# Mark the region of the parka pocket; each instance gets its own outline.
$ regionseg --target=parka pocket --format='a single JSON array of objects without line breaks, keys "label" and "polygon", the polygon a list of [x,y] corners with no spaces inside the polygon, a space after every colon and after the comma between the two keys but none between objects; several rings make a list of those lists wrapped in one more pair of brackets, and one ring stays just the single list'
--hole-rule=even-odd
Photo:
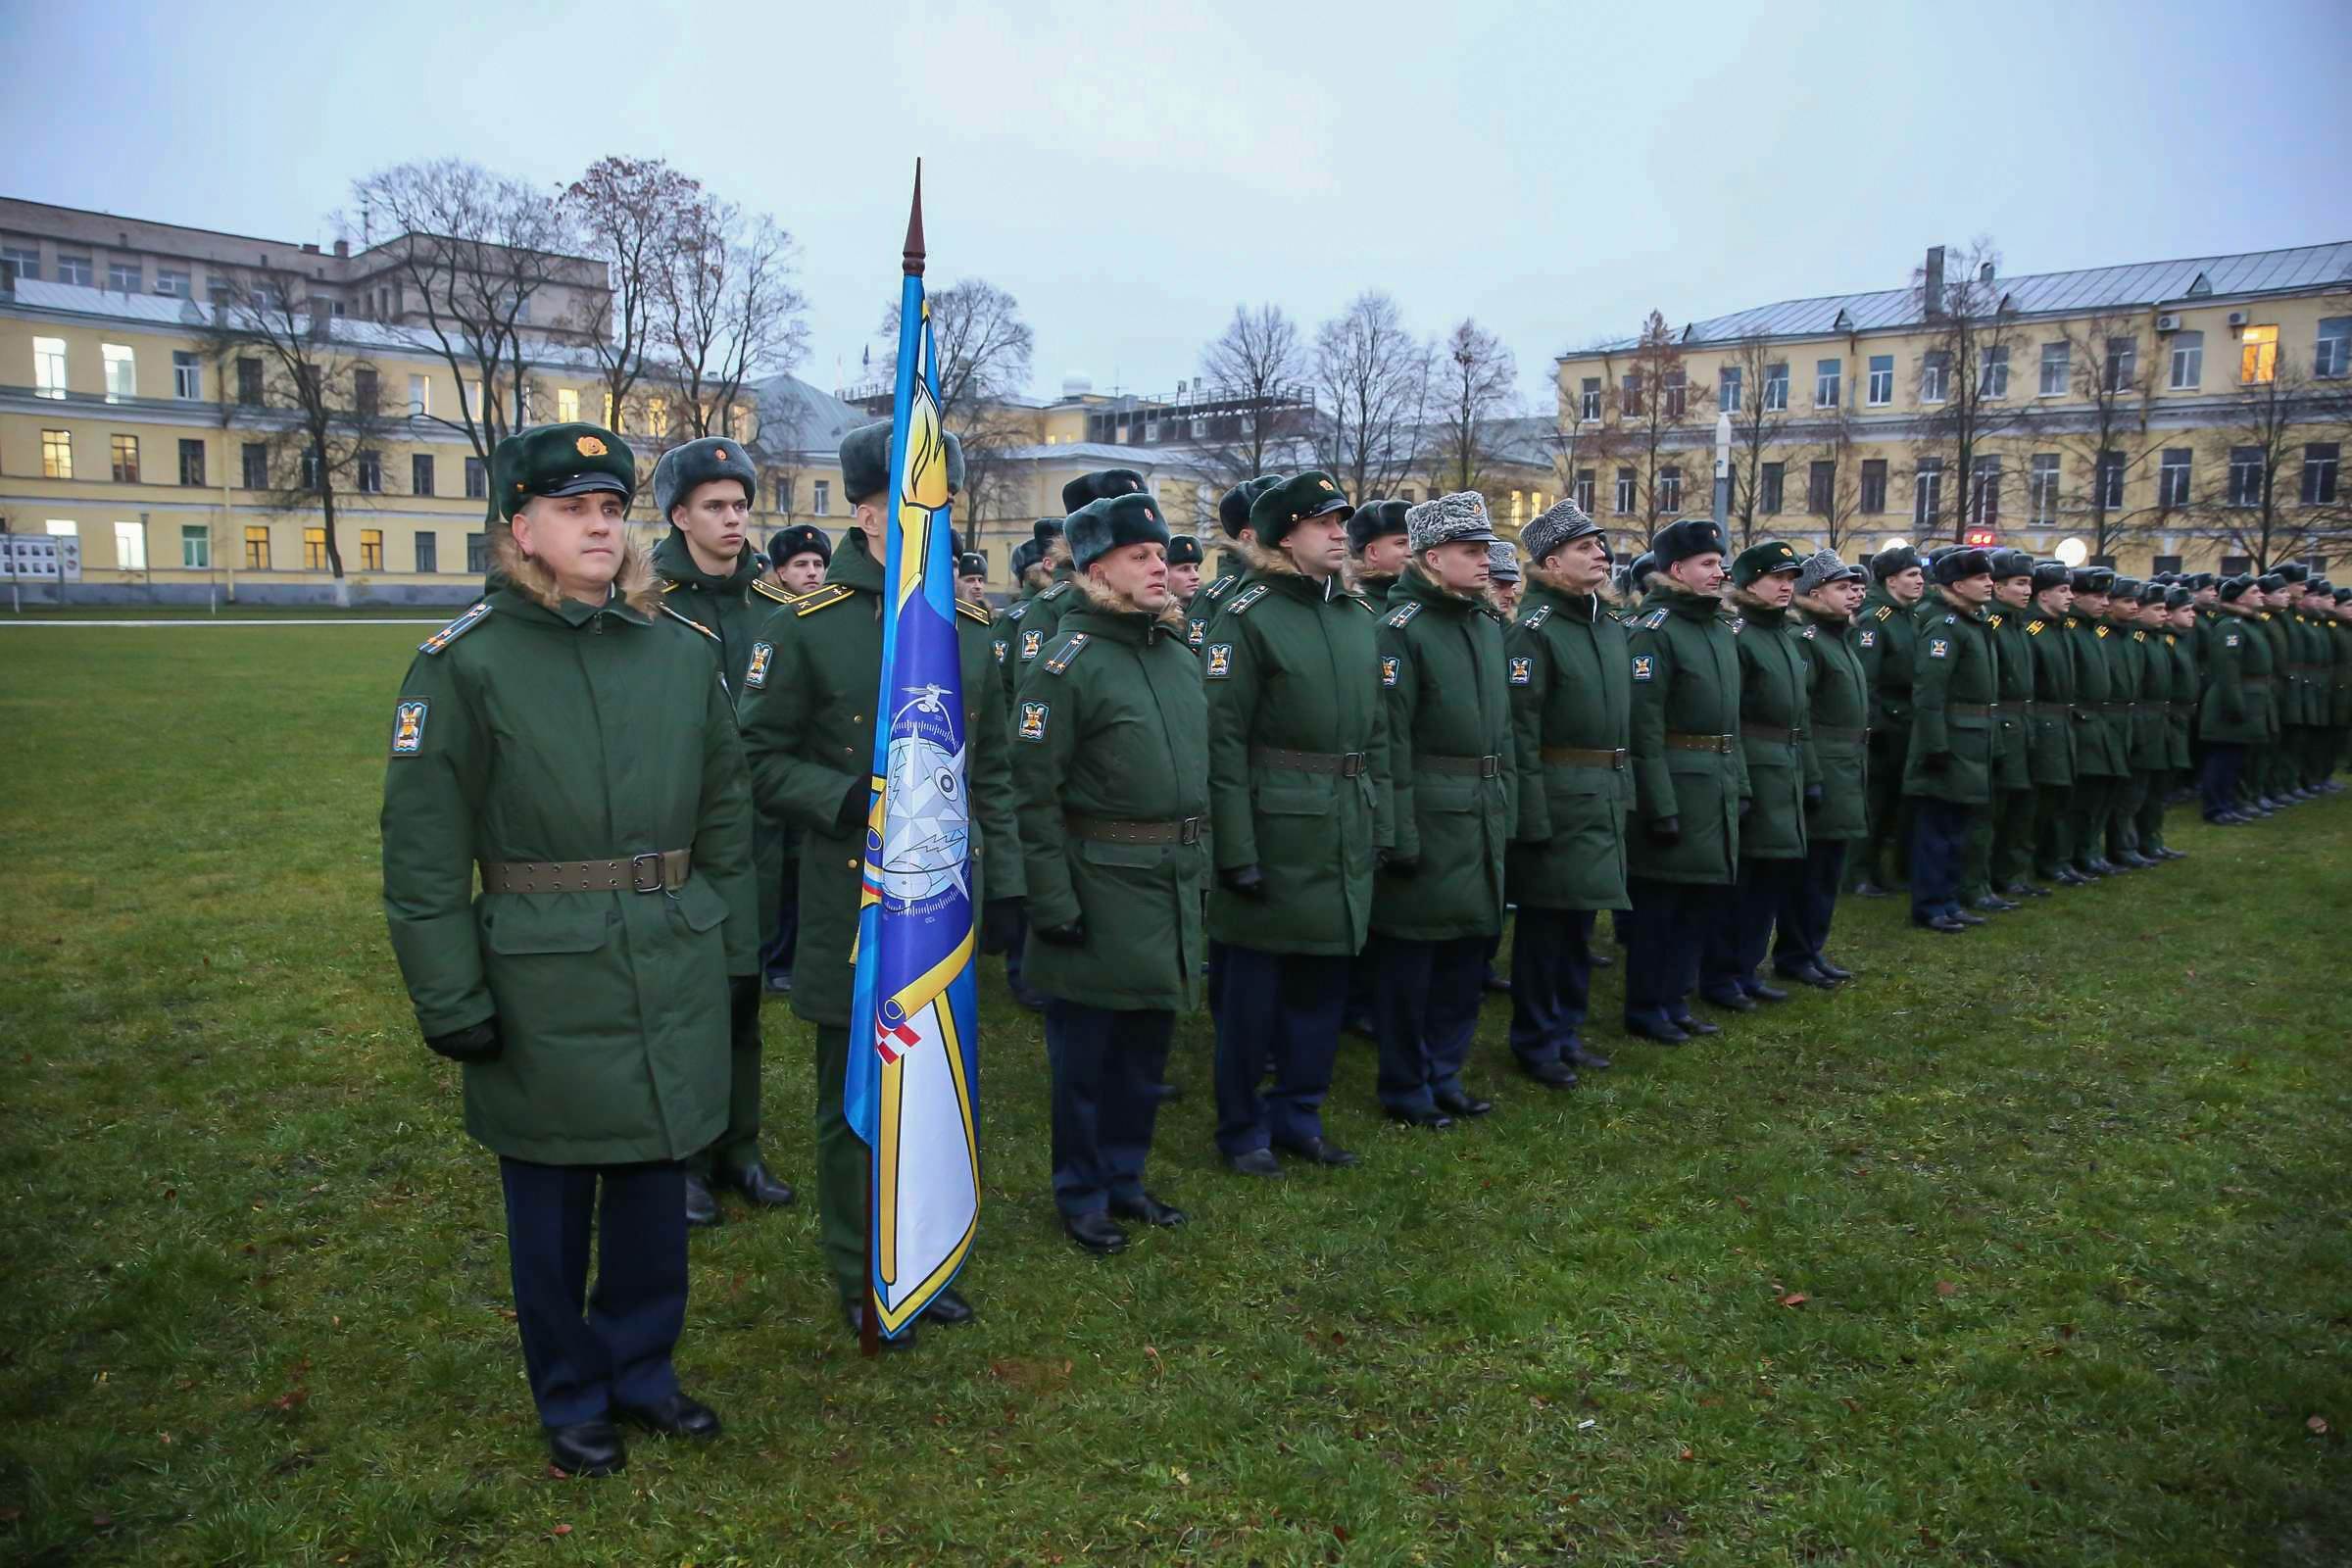
[{"label": "parka pocket", "polygon": [[1077,858],[1093,865],[1133,869],[1152,869],[1160,866],[1168,857],[1170,846],[1161,844],[1126,844],[1080,838],[1073,843]]},{"label": "parka pocket", "polygon": [[610,940],[613,915],[609,906],[609,895],[514,895],[499,897],[484,915],[485,938],[491,952],[504,956],[574,955],[598,951]]},{"label": "parka pocket", "polygon": [[724,920],[728,911],[724,899],[702,877],[692,877],[676,892],[673,908],[688,930],[698,934],[710,931]]},{"label": "parka pocket", "polygon": [[1330,785],[1320,780],[1286,781],[1278,783],[1261,783],[1253,790],[1254,808],[1261,814],[1295,816],[1323,816],[1332,813],[1334,798]]}]

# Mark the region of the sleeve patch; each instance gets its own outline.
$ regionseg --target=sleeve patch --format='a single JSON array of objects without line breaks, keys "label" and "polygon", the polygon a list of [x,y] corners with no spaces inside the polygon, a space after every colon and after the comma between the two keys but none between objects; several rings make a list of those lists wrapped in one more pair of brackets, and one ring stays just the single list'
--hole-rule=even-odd
[{"label": "sleeve patch", "polygon": [[1229,679],[1232,657],[1232,645],[1228,643],[1207,645],[1204,678],[1213,679]]},{"label": "sleeve patch", "polygon": [[1402,629],[1419,612],[1421,606],[1419,602],[1408,602],[1398,608],[1387,617],[1386,623],[1389,627]]},{"label": "sleeve patch", "polygon": [[1024,662],[1034,661],[1042,650],[1043,631],[1036,629],[1026,629],[1021,632],[1020,640],[1019,659]]},{"label": "sleeve patch", "polygon": [[1051,706],[1045,703],[1023,701],[1020,706],[1017,733],[1019,739],[1026,742],[1041,742],[1045,741]]},{"label": "sleeve patch", "polygon": [[1863,649],[1875,648],[1877,641],[1877,633],[1875,629],[1864,629],[1859,632],[1858,639],[1858,645]]},{"label": "sleeve patch", "polygon": [[1072,632],[1054,654],[1048,659],[1043,666],[1047,673],[1057,675],[1063,673],[1083,651],[1091,640],[1091,635],[1083,632]]},{"label": "sleeve patch", "polygon": [[2224,643],[2225,647],[2231,648],[2239,647],[2241,640],[2240,634],[2234,632],[2225,633]]},{"label": "sleeve patch", "polygon": [[1007,656],[1008,648],[1007,642],[1003,639],[995,639],[992,645],[995,661],[1000,666],[1004,663]]},{"label": "sleeve patch", "polygon": [[1400,675],[1400,660],[1398,656],[1390,655],[1381,657],[1381,682],[1384,687],[1394,687],[1397,685]]},{"label": "sleeve patch", "polygon": [[1197,650],[1203,644],[1206,622],[1204,618],[1189,618],[1187,622],[1186,637],[1187,646]]},{"label": "sleeve patch", "polygon": [[1632,679],[1639,682],[1652,681],[1654,668],[1653,655],[1634,655],[1632,661]]},{"label": "sleeve patch", "polygon": [[1938,659],[1949,658],[1950,640],[1943,638],[1933,638],[1930,643],[1929,652],[1929,657]]},{"label": "sleeve patch", "polygon": [[437,655],[488,616],[492,608],[488,600],[478,602],[433,634],[423,643],[419,645],[418,652],[429,655]]},{"label": "sleeve patch", "polygon": [[1526,686],[1532,682],[1532,658],[1524,656],[1514,656],[1509,659],[1508,673],[1509,684],[1516,686]]},{"label": "sleeve patch", "polygon": [[1266,593],[1266,584],[1260,583],[1250,587],[1235,598],[1230,607],[1230,612],[1238,615],[1245,612]]},{"label": "sleeve patch", "polygon": [[429,704],[426,699],[402,699],[396,703],[394,726],[390,748],[392,757],[416,756],[420,752]]},{"label": "sleeve patch", "polygon": [[756,690],[764,689],[773,654],[772,644],[765,642],[756,642],[752,649],[744,679],[746,688]]}]

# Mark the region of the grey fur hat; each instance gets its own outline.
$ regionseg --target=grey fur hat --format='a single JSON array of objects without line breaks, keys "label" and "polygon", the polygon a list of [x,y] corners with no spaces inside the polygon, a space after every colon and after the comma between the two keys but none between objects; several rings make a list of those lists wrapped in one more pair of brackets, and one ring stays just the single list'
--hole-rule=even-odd
[{"label": "grey fur hat", "polygon": [[1563,498],[1532,520],[1522,529],[1521,540],[1528,562],[1539,564],[1564,545],[1604,531],[1573,499]]},{"label": "grey fur hat", "polygon": [[1446,494],[1413,506],[1406,514],[1407,546],[1415,554],[1456,540],[1488,542],[1495,539],[1483,495],[1475,490]]},{"label": "grey fur hat", "polygon": [[1522,577],[1518,549],[1512,542],[1497,537],[1489,543],[1490,578],[1497,582],[1518,582]]},{"label": "grey fur hat", "polygon": [[1864,567],[1848,563],[1832,551],[1821,550],[1806,558],[1798,575],[1796,589],[1798,595],[1808,595],[1827,584],[1843,580],[1866,581],[1869,574]]},{"label": "grey fur hat", "polygon": [[756,470],[742,443],[729,437],[707,437],[679,445],[662,454],[656,466],[653,482],[657,518],[669,523],[671,508],[686,502],[696,488],[705,483],[731,480],[741,483],[748,504],[756,504],[758,491]]}]

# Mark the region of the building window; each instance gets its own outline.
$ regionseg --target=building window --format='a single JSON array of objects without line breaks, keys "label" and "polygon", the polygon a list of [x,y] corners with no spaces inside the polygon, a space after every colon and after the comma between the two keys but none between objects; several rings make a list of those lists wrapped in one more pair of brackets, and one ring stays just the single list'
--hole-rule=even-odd
[{"label": "building window", "polygon": [[2253,508],[2261,505],[2265,466],[2263,450],[2259,447],[2235,447],[2230,453],[2228,488],[2228,505],[2233,508]]},{"label": "building window", "polygon": [[1665,416],[1669,418],[1680,419],[1687,414],[1687,373],[1678,369],[1663,377],[1663,390],[1665,401]]},{"label": "building window", "polygon": [[2184,508],[2189,505],[2192,468],[2192,452],[2188,449],[2166,449],[2160,458],[2158,506],[2165,509]]},{"label": "building window", "polygon": [[1947,400],[1949,354],[1943,351],[1931,351],[1923,357],[1920,395],[1922,404],[1940,404]]},{"label": "building window", "polygon": [[181,400],[199,400],[203,397],[201,359],[196,353],[184,351],[174,351],[172,357],[174,397]]},{"label": "building window", "polygon": [[305,448],[300,455],[300,488],[306,492],[317,493],[321,487],[321,474],[318,451],[315,448]]},{"label": "building window", "polygon": [[2202,348],[2202,332],[2184,332],[2174,334],[2171,347],[2169,387],[2175,390],[2193,390],[2199,386],[2201,379]]},{"label": "building window", "polygon": [[263,490],[269,488],[269,471],[268,449],[264,443],[243,443],[241,449],[241,473],[242,487],[249,490]]},{"label": "building window", "polygon": [[91,258],[87,256],[74,256],[61,253],[58,258],[59,282],[78,286],[91,286],[93,279],[93,270]]},{"label": "building window", "polygon": [[2058,508],[2061,466],[2060,456],[2051,452],[2032,455],[2030,468],[2030,502],[2032,521],[2039,526],[2055,522]]},{"label": "building window", "polygon": [[1572,492],[1575,505],[1589,515],[1592,513],[1595,491],[1595,470],[1589,468],[1576,471]]},{"label": "building window", "polygon": [[114,525],[117,566],[122,570],[142,571],[148,569],[145,531],[141,523],[118,520]]},{"label": "building window", "polygon": [[2243,329],[2241,340],[2241,358],[2240,380],[2242,384],[2267,384],[2274,380],[2276,372],[2278,338],[2277,325],[2253,325]]},{"label": "building window", "polygon": [[2337,475],[2340,447],[2336,442],[2313,442],[2305,445],[2299,501],[2306,506],[2333,505],[2337,498]]},{"label": "building window", "polygon": [[1971,469],[1970,522],[1976,527],[1987,529],[1997,528],[1999,519],[1999,498],[2002,479],[2002,459],[1997,456],[1979,456],[1972,459]]},{"label": "building window", "polygon": [[[1598,421],[1601,416],[1601,385],[1599,377],[1585,377],[1582,381],[1580,418],[1587,422]],[[1194,433],[1197,437],[1200,432],[1197,428]],[[1202,422],[1194,420],[1195,426]]]},{"label": "building window", "polygon": [[192,298],[192,278],[190,273],[184,270],[159,270],[155,286],[155,293],[160,296],[186,299]]},{"label": "building window", "polygon": [[115,262],[108,265],[109,290],[125,293],[141,292],[143,286],[143,268],[141,264]]},{"label": "building window", "polygon": [[1788,375],[1787,363],[1770,365],[1766,368],[1763,412],[1786,412],[1788,405]]},{"label": "building window", "polygon": [[1659,511],[1664,514],[1679,514],[1682,509],[1682,474],[1678,466],[1667,466],[1658,469],[1656,485]]},{"label": "building window", "polygon": [[363,494],[379,494],[382,490],[382,477],[380,454],[373,451],[362,451],[356,455],[357,489]]},{"label": "building window", "polygon": [[209,303],[216,307],[225,307],[235,304],[235,294],[233,286],[229,280],[220,275],[214,275],[208,279],[207,294]]},{"label": "building window", "polygon": [[1873,355],[1869,361],[1867,400],[1869,406],[1882,407],[1891,404],[1893,380],[1893,355]]},{"label": "building window", "polygon": [[434,460],[430,454],[412,454],[412,494],[419,496],[430,496],[434,495]]},{"label": "building window", "polygon": [[1882,514],[1886,509],[1888,464],[1885,459],[1863,460],[1861,467],[1859,509],[1863,514]]},{"label": "building window", "polygon": [[1641,416],[1643,412],[1643,390],[1642,372],[1630,372],[1622,378],[1621,389],[1622,411],[1627,417]]},{"label": "building window", "polygon": [[1980,368],[1979,397],[1985,400],[2006,399],[2009,371],[2009,349],[2005,346],[1989,346],[1983,352]]},{"label": "building window", "polygon": [[2156,554],[2151,558],[2151,570],[2155,572],[2181,572],[2184,568],[2184,559],[2179,555]]},{"label": "building window", "polygon": [[236,362],[237,383],[237,402],[242,406],[259,406],[263,400],[263,368],[261,359],[254,357],[241,357]]},{"label": "building window", "polygon": [[2136,337],[2111,337],[2106,340],[2104,390],[2109,393],[2127,393],[2134,388],[2136,374]]},{"label": "building window", "polygon": [[1838,407],[1841,393],[1841,361],[1838,359],[1826,359],[1817,362],[1816,396],[1815,407],[1821,409],[1833,409]]},{"label": "building window", "polygon": [[324,570],[328,568],[326,532],[322,526],[303,528],[304,570]]},{"label": "building window", "polygon": [[2352,317],[2322,318],[2319,324],[2313,361],[2315,377],[2330,379],[2347,375],[2348,358],[2352,358]]},{"label": "building window", "polygon": [[113,482],[123,484],[139,482],[140,470],[138,438],[134,435],[117,433],[110,436],[110,448]]},{"label": "building window", "polygon": [[353,370],[354,408],[362,414],[372,415],[379,410],[379,373],[371,368],[358,368]]},{"label": "building window", "polygon": [[270,570],[270,545],[269,528],[265,525],[246,525],[243,531],[243,567],[248,570]]},{"label": "building window", "polygon": [[2094,506],[2106,511],[2120,510],[2123,506],[2126,461],[2122,453],[2109,450],[2098,455],[2094,471]]},{"label": "building window", "polygon": [[61,429],[42,429],[41,434],[42,477],[52,479],[73,479],[74,471],[71,432]]},{"label": "building window", "polygon": [[49,519],[44,527],[47,535],[54,537],[78,538],[78,522],[71,520]]},{"label": "building window", "polygon": [[383,534],[380,529],[362,529],[361,534],[361,567],[363,571],[379,572],[384,569],[384,555]]},{"label": "building window", "polygon": [[1741,367],[1723,367],[1719,371],[1719,410],[1726,414],[1738,414],[1740,410],[1743,372]]},{"label": "building window", "polygon": [[426,374],[410,374],[409,379],[409,414],[411,417],[428,416],[431,411],[430,380]]},{"label": "building window", "polygon": [[669,422],[666,399],[657,396],[649,399],[647,405],[648,417],[647,434],[656,439],[665,439],[668,433]]},{"label": "building window", "polygon": [[2039,395],[2046,397],[2064,396],[2068,392],[2071,375],[2071,346],[2066,341],[2042,344],[2040,355]]},{"label": "building window", "polygon": [[1785,493],[1785,464],[1778,462],[1762,464],[1758,502],[1759,510],[1768,514],[1780,514],[1784,509]]},{"label": "building window", "polygon": [[181,565],[183,569],[209,570],[211,566],[211,533],[208,525],[184,525],[180,526]]},{"label": "building window", "polygon": [[1807,489],[1807,511],[1810,514],[1827,517],[1833,510],[1837,464],[1833,461],[1814,461],[1809,466]]},{"label": "building window", "polygon": [[1942,460],[1938,458],[1925,458],[1918,461],[1914,473],[1914,527],[1923,535],[1938,527]]},{"label": "building window", "polygon": [[469,532],[466,536],[466,548],[467,569],[469,573],[482,573],[488,571],[489,556],[486,532]]},{"label": "building window", "polygon": [[177,443],[179,484],[183,486],[203,486],[206,481],[206,446],[202,439],[180,438]]},{"label": "building window", "polygon": [[[786,475],[774,481],[775,504],[780,514],[788,519],[794,509],[796,481],[794,476]],[[1200,505],[1197,511],[1203,521],[1213,514],[1207,507],[1205,493],[1197,489],[1196,498]]]},{"label": "building window", "polygon": [[1631,514],[1636,509],[1638,498],[1637,476],[1634,469],[1620,466],[1616,471],[1614,490],[1614,511],[1618,515]]},{"label": "building window", "polygon": [[557,417],[560,422],[576,422],[579,418],[579,393],[574,389],[558,389],[557,398]]},{"label": "building window", "polygon": [[830,514],[830,500],[831,486],[828,480],[814,480],[812,484],[811,512],[814,516],[826,516]]},{"label": "building window", "polygon": [[52,337],[34,337],[33,342],[34,376],[36,395],[52,399],[64,399],[67,395],[67,360],[64,339]]},{"label": "building window", "polygon": [[487,490],[487,470],[481,459],[469,456],[464,460],[464,478],[465,494],[467,499],[485,499]]},{"label": "building window", "polygon": [[0,263],[14,268],[18,280],[39,280],[42,276],[38,247],[0,246]]},{"label": "building window", "polygon": [[118,403],[136,397],[135,358],[133,350],[128,345],[101,344],[104,372],[106,402]]},{"label": "building window", "polygon": [[437,535],[431,531],[420,530],[414,535],[414,569],[420,574],[437,572]]}]

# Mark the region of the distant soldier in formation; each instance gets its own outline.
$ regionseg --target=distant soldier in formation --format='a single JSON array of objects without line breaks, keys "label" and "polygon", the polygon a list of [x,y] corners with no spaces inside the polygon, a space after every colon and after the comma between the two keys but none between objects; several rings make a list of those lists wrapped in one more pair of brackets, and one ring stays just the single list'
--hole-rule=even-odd
[{"label": "distant soldier in formation", "polygon": [[1236,484],[1219,499],[1218,512],[1220,530],[1229,543],[1221,549],[1217,576],[1203,584],[1187,605],[1188,639],[1195,641],[1225,597],[1237,589],[1250,568],[1250,555],[1258,543],[1250,515],[1254,501],[1262,492],[1283,482],[1281,475],[1265,474]]},{"label": "distant soldier in formation", "polygon": [[1490,544],[1488,599],[1496,612],[1505,622],[1515,618],[1521,594],[1522,570],[1517,546],[1509,540],[1498,537]]},{"label": "distant soldier in formation", "polygon": [[2209,823],[2233,827],[2256,819],[2241,798],[2244,764],[2251,750],[2266,742],[2271,730],[2271,709],[2274,690],[2271,644],[2260,632],[2261,596],[2251,575],[2236,575],[2218,583],[2213,624],[2208,628],[2204,685],[2199,707],[2199,730],[2206,754],[2200,780],[2202,814]]},{"label": "distant soldier in formation", "polygon": [[1870,687],[1855,642],[1853,619],[1863,601],[1870,573],[1825,550],[1806,559],[1797,579],[1794,603],[1801,620],[1797,635],[1806,666],[1808,732],[1819,774],[1820,795],[1807,810],[1804,872],[1785,887],[1777,914],[1773,956],[1776,974],[1828,990],[1853,978],[1852,973],[1829,957],[1827,947],[1849,850],[1867,836]]},{"label": "distant soldier in formation", "polygon": [[[1869,833],[1863,844],[1854,891],[1862,897],[1883,897],[1897,883],[1909,850],[1912,811],[1902,786],[1912,726],[1913,614],[1925,591],[1924,570],[1918,553],[1906,546],[1879,552],[1869,563],[1873,579],[1860,612],[1855,643],[1872,690]],[[1888,878],[1885,869],[1890,856],[1899,874]]]},{"label": "distant soldier in formation", "polygon": [[2077,724],[2070,824],[2074,852],[2073,868],[2087,879],[2119,874],[2124,869],[2107,859],[2107,830],[2129,763],[2128,734],[2115,707],[2116,665],[2105,644],[2113,632],[2106,619],[2116,574],[2108,567],[2081,567],[2072,571],[2073,607],[2065,622],[2073,668]]},{"label": "distant soldier in formation", "polygon": [[2020,616],[2024,638],[2029,645],[2034,687],[2027,727],[2029,769],[2034,786],[2033,866],[2040,882],[2068,886],[2085,885],[2090,879],[2073,866],[2074,847],[2072,801],[2081,715],[2075,704],[2075,653],[2068,634],[2074,596],[2071,571],[2062,562],[2036,562],[2030,576],[2032,598],[2029,612]]},{"label": "distant soldier in formation", "polygon": [[2000,549],[1990,552],[1993,596],[1984,614],[1998,657],[1998,694],[1993,722],[1994,757],[1988,809],[1974,820],[1964,857],[1962,900],[1967,907],[1986,913],[2014,911],[2029,898],[2049,896],[2029,880],[2036,838],[2034,808],[2038,798],[2033,772],[2032,711],[2035,688],[2034,638],[2029,631],[2033,602],[2034,559],[2020,550]]},{"label": "distant soldier in formation", "polygon": [[1205,554],[1199,539],[1191,534],[1174,534],[1169,539],[1166,550],[1167,589],[1180,613],[1199,590]]},{"label": "distant soldier in formation", "polygon": [[1939,597],[1917,613],[1912,687],[1913,728],[1903,783],[1916,808],[1911,871],[1911,912],[1914,925],[1943,933],[1958,933],[1985,918],[1963,909],[1960,897],[1961,862],[1974,816],[1989,808],[1994,739],[1992,710],[1998,691],[1997,650],[1983,609],[1992,592],[1991,562],[1984,550],[1962,548],[1939,556],[1934,566]]},{"label": "distant soldier in formation", "polygon": [[[777,994],[790,992],[798,932],[799,831],[789,823],[761,815],[756,826],[756,845],[760,862],[761,894],[761,928],[767,935],[761,955],[764,990]],[[809,523],[778,530],[770,538],[769,572],[754,589],[775,603],[785,604],[820,586],[832,555],[830,536]]]},{"label": "distant soldier in formation", "polygon": [[1347,524],[1350,558],[1356,588],[1376,605],[1385,603],[1389,592],[1402,571],[1408,557],[1406,519],[1411,504],[1401,500],[1380,499],[1361,503]]}]

